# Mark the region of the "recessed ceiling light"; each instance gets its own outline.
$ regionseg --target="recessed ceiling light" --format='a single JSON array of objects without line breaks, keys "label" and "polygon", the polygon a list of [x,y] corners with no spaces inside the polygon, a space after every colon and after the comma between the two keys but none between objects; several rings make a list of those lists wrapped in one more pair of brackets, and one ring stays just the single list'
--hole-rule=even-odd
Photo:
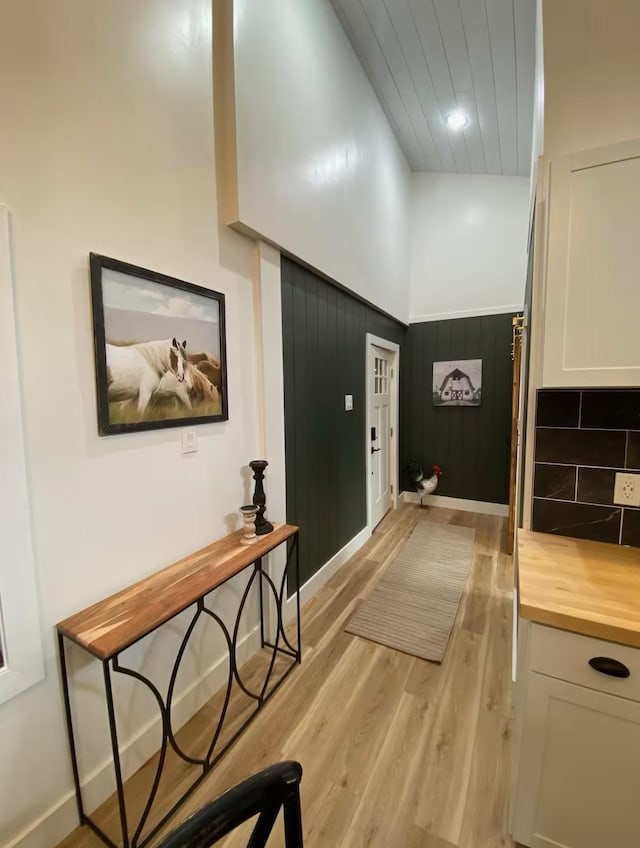
[{"label": "recessed ceiling light", "polygon": [[469,122],[468,116],[463,112],[459,110],[456,110],[446,116],[445,121],[448,128],[454,130],[459,130],[465,128]]}]

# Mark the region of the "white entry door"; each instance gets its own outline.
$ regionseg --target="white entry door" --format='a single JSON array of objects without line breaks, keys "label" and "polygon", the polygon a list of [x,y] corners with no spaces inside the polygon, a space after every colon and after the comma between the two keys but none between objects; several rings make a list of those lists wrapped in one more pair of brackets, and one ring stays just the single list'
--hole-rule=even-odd
[{"label": "white entry door", "polygon": [[368,374],[369,384],[369,402],[368,419],[369,423],[368,446],[370,453],[369,499],[371,514],[371,525],[372,529],[380,522],[391,506],[392,497],[390,480],[391,388],[393,353],[371,344],[369,350]]}]

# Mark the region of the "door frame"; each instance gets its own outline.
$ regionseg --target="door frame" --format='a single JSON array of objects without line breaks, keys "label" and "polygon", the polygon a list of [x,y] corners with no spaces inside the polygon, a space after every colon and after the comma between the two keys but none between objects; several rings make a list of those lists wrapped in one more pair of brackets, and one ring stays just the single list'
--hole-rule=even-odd
[{"label": "door frame", "polygon": [[508,530],[507,552],[510,556],[514,553],[516,533],[519,523],[520,503],[519,490],[520,476],[519,472],[520,460],[522,406],[523,388],[522,383],[524,332],[524,313],[519,313],[512,318],[512,394],[511,417],[510,470]]},{"label": "door frame", "polygon": [[370,433],[371,423],[370,419],[371,383],[369,371],[370,351],[373,346],[381,348],[392,354],[390,365],[391,371],[389,386],[390,390],[390,417],[392,432],[389,443],[389,480],[392,487],[391,498],[391,509],[397,509],[398,499],[399,439],[399,387],[400,345],[367,332],[365,349],[365,444],[366,492],[367,516],[367,528],[369,532],[373,532],[371,512],[370,482],[371,470]]}]

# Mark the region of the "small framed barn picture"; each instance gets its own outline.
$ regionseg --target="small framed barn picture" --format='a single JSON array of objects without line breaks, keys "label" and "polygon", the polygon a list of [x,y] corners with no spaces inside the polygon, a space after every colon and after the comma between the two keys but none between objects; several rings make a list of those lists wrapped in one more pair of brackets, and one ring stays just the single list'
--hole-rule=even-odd
[{"label": "small framed barn picture", "polygon": [[433,363],[433,405],[438,406],[477,406],[481,405],[482,379],[482,359],[474,360],[446,361]]},{"label": "small framed barn picture", "polygon": [[190,283],[96,254],[90,255],[99,433],[103,435],[220,421],[228,419],[225,336],[225,299],[223,294]]}]

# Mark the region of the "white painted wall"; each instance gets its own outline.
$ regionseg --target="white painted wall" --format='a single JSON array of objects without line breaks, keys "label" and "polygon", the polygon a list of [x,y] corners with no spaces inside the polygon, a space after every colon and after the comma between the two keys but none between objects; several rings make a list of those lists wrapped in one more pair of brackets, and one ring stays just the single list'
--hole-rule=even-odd
[{"label": "white painted wall", "polygon": [[411,207],[411,321],[416,322],[514,311],[522,308],[524,294],[529,206],[529,179],[525,177],[422,173],[412,176]]},{"label": "white painted wall", "polygon": [[[12,211],[15,258],[16,309],[35,553],[47,678],[0,708],[0,844],[9,845],[42,823],[19,843],[24,846],[53,846],[75,823],[71,776],[61,710],[53,629],[55,621],[231,530],[251,488],[243,467],[258,451],[252,288],[253,249],[243,238],[219,226],[216,205],[211,72],[210,0],[111,0],[107,5],[75,1],[9,0],[0,10],[0,201]],[[104,438],[97,436],[88,269],[88,251],[100,252],[219,290],[226,294],[230,421],[198,427],[199,453],[183,458],[179,448],[180,429]],[[93,799],[106,789],[101,768],[107,756],[100,682],[95,665],[73,662],[75,681],[84,685],[79,704],[85,716],[81,756],[85,769],[97,769]],[[150,645],[131,650],[126,660],[153,673],[166,665],[166,653],[176,649],[184,619]],[[119,690],[126,713],[120,733],[125,741],[139,734],[154,712],[151,703],[134,686]],[[182,690],[206,668],[203,632],[178,685]],[[231,584],[217,602],[224,616],[235,604],[239,588]],[[148,733],[134,752],[140,757],[148,748]]]},{"label": "white painted wall", "polygon": [[409,168],[374,92],[329,2],[322,0],[237,0],[235,4],[235,92],[238,163],[238,218],[241,223],[399,319],[407,322],[409,311],[408,214]]},{"label": "white painted wall", "polygon": [[599,0],[544,0],[543,10],[545,98],[544,133],[544,153],[548,158],[640,137],[640,111],[637,107],[640,70],[640,52],[638,45],[640,34],[640,4],[635,0],[618,0],[613,4],[603,3]]}]

